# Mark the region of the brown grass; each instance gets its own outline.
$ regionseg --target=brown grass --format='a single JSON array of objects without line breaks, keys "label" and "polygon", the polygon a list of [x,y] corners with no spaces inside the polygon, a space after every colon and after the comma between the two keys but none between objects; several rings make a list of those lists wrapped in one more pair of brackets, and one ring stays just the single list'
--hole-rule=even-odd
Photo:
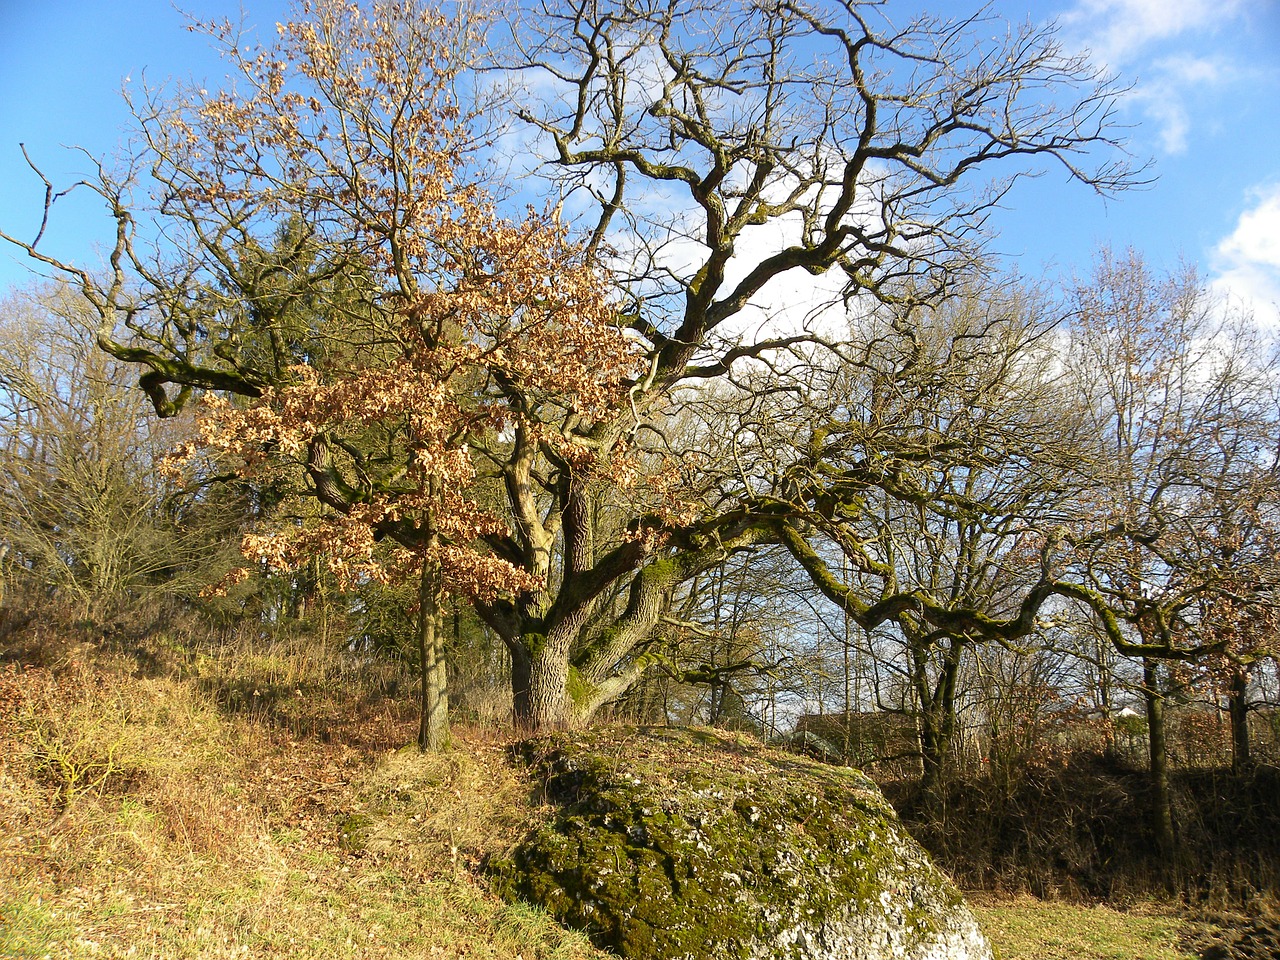
[{"label": "brown grass", "polygon": [[[165,646],[126,654],[89,643],[44,641],[20,650],[22,662],[0,666],[0,957],[237,957],[476,958],[500,960],[603,960],[582,936],[559,929],[534,907],[504,905],[488,893],[478,867],[487,854],[507,848],[531,815],[532,786],[505,761],[508,739],[493,727],[457,728],[455,750],[433,756],[402,748],[415,736],[413,704],[387,694],[397,686],[394,670],[299,636]],[[1002,959],[1187,960],[1190,932],[1221,942],[1220,926],[1188,926],[1187,921],[1154,908],[1125,911],[1023,899],[980,902],[976,910]]]},{"label": "brown grass", "polygon": [[[598,956],[580,936],[564,932],[533,908],[505,905],[488,894],[475,869],[484,854],[511,839],[530,791],[501,759],[501,745],[460,730],[458,749],[436,757],[381,749],[412,739],[412,710],[362,697],[339,716],[340,687],[321,657],[291,662],[277,650],[253,662],[241,654],[187,665],[184,679],[130,675],[121,659],[78,648],[76,655],[42,667],[0,667],[0,957],[455,957],[578,960]],[[297,691],[274,698],[268,710],[226,697],[234,671],[245,688]],[[340,734],[363,722],[369,727],[346,741]]]},{"label": "brown grass", "polygon": [[1155,904],[1145,904],[1122,911],[1105,905],[1088,905],[1043,901],[1027,897],[1000,900],[982,900],[972,904],[980,923],[995,948],[998,960],[1194,960],[1196,955],[1187,944],[1192,929],[1188,921]]}]

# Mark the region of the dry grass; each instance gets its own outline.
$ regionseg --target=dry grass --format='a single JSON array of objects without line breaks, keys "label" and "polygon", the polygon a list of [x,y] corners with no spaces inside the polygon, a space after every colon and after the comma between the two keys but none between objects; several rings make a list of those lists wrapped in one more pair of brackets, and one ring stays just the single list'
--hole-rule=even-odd
[{"label": "dry grass", "polygon": [[[339,718],[330,676],[284,660],[252,663],[238,658],[198,664],[193,679],[139,677],[88,658],[24,670],[9,664],[0,675],[0,957],[448,957],[580,960],[598,956],[582,937],[559,929],[537,910],[504,904],[489,895],[475,873],[481,856],[510,839],[530,791],[501,760],[500,746],[460,732],[458,750],[438,756],[386,752],[375,745],[411,739],[411,711],[373,702],[347,703],[348,716]],[[315,732],[304,737],[270,710],[232,703],[223,692],[234,668],[252,693],[270,679],[297,692],[272,701]],[[345,743],[339,735],[363,715],[372,727]],[[307,701],[317,708],[311,719],[302,715]]]},{"label": "dry grass", "polygon": [[[406,697],[389,697],[396,677],[383,665],[338,654],[304,638],[291,637],[154,651],[148,663],[164,662],[163,676],[138,675],[138,660],[80,644],[47,645],[24,666],[0,666],[0,957],[230,957],[481,958],[485,960],[603,960],[582,936],[561,930],[535,908],[505,905],[488,893],[478,871],[483,857],[508,845],[530,814],[531,787],[505,761],[506,743],[491,728],[459,729],[455,750],[436,756],[398,748],[414,737],[414,711]],[[1187,960],[1187,922],[1152,910],[1126,912],[1025,899],[980,903],[976,909],[1002,960]]]},{"label": "dry grass", "polygon": [[409,682],[398,663],[346,650],[341,641],[300,631],[253,635],[235,632],[217,640],[184,638],[170,647],[169,666],[180,676],[190,679],[225,711],[248,717],[261,724],[286,731],[298,738],[343,744],[372,754],[394,748],[402,742],[403,729],[417,720]]}]

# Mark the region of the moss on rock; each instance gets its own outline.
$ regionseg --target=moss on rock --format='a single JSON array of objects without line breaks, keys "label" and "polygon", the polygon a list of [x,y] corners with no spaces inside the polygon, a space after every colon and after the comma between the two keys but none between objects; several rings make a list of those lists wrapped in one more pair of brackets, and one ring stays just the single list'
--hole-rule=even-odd
[{"label": "moss on rock", "polygon": [[826,960],[953,960],[990,957],[990,951],[958,893],[902,828],[875,784],[858,771],[819,764],[717,731],[658,728],[613,728],[588,733],[560,734],[528,741],[517,748],[536,773],[556,814],[534,829],[510,855],[490,863],[495,891],[509,900],[523,899],[542,906],[568,926],[586,931],[598,945],[635,960],[819,958]]}]

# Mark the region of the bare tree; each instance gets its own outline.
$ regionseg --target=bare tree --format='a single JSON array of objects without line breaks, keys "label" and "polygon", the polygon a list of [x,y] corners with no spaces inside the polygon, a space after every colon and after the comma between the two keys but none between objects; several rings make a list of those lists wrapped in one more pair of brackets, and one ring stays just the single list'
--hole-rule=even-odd
[{"label": "bare tree", "polygon": [[194,594],[208,579],[210,558],[219,548],[208,540],[214,531],[199,519],[199,500],[181,495],[179,487],[156,476],[156,463],[181,436],[181,425],[161,423],[129,381],[129,367],[93,347],[93,323],[76,291],[52,284],[9,296],[0,306],[0,500],[5,548],[11,551],[14,586],[59,597],[81,619],[102,623],[163,595]]},{"label": "bare tree", "polygon": [[[550,143],[551,165],[570,210],[581,210],[596,249],[610,254],[631,326],[646,348],[648,373],[633,389],[634,409],[652,423],[693,386],[727,378],[736,366],[820,338],[821,292],[799,284],[815,328],[805,332],[776,318],[751,334],[772,294],[800,278],[832,273],[825,299],[929,297],[957,280],[975,262],[984,215],[1012,187],[1018,158],[1045,158],[1094,189],[1109,190],[1131,184],[1138,174],[1116,155],[1112,112],[1118,88],[1084,61],[1063,55],[1050,32],[1025,30],[992,45],[980,17],[957,24],[927,19],[896,30],[876,4],[618,4],[588,0],[564,6],[545,5],[513,34],[540,100],[519,114]],[[725,553],[776,536],[770,524],[746,515],[735,501],[702,485],[704,512],[698,523],[665,529],[661,546],[649,552],[604,553],[593,565],[568,565],[563,578],[598,596],[620,577],[630,579],[629,605],[614,624],[585,637],[552,605],[489,613],[500,634],[545,637],[556,658],[567,656],[599,691],[626,684],[645,666],[644,648],[676,585],[721,562]],[[571,488],[544,504],[543,516],[567,519],[583,513]],[[584,556],[592,531],[565,523],[565,557]]]},{"label": "bare tree", "polygon": [[1092,481],[1077,466],[1087,459],[1088,438],[1055,373],[1054,316],[1048,306],[1020,292],[977,286],[935,308],[885,308],[855,323],[851,345],[787,372],[793,388],[773,394],[747,387],[751,416],[738,421],[740,480],[762,523],[769,523],[819,590],[864,631],[891,627],[901,654],[893,672],[904,679],[912,696],[894,709],[911,709],[918,718],[925,787],[938,785],[955,737],[962,668],[974,645],[994,642],[1015,646],[1033,633],[1042,604],[1055,594],[1054,569],[1062,525],[1070,521],[1081,489]]},{"label": "bare tree", "polygon": [[1089,604],[1117,651],[1141,661],[1149,734],[1153,834],[1162,852],[1172,852],[1175,841],[1169,786],[1165,715],[1169,663],[1197,664],[1210,657],[1230,656],[1235,643],[1241,657],[1248,656],[1243,622],[1215,625],[1216,611],[1264,611],[1273,607],[1274,558],[1269,550],[1247,545],[1240,535],[1258,514],[1260,489],[1274,488],[1277,439],[1271,356],[1247,321],[1226,317],[1220,304],[1190,268],[1159,276],[1135,252],[1101,252],[1092,278],[1078,284],[1069,360],[1092,432],[1101,440],[1104,456],[1097,461],[1098,486],[1071,536],[1075,552],[1059,586],[1064,593]]}]

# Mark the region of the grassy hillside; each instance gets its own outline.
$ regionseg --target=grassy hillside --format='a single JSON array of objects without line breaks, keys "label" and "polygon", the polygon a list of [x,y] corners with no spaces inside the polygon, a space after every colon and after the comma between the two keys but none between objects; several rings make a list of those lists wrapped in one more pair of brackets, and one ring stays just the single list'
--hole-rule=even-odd
[{"label": "grassy hillside", "polygon": [[[488,892],[479,865],[486,854],[509,845],[532,810],[530,784],[506,762],[505,744],[491,729],[459,730],[455,750],[435,757],[399,748],[414,737],[413,710],[380,694],[387,687],[376,666],[320,655],[305,644],[207,652],[203,657],[106,654],[94,647],[44,643],[39,649],[7,650],[11,661],[0,667],[0,957],[394,957],[583,960],[603,957],[579,935],[561,930],[537,909],[503,904]],[[1002,958],[1188,958],[1196,954],[1178,944],[1194,931],[1185,921],[1157,912],[1127,913],[1028,901],[979,904],[979,911]]]},{"label": "grassy hillside", "polygon": [[[294,734],[271,721],[283,705],[305,715],[302,676],[287,703],[237,714],[219,706],[228,694],[208,666],[183,678],[135,676],[126,662],[105,663],[82,652],[47,667],[5,665],[0,680],[0,957],[448,957],[577,960],[598,956],[579,935],[564,932],[535,910],[507,906],[486,892],[475,871],[483,854],[507,842],[526,810],[527,787],[502,760],[501,744],[463,734],[458,750],[441,757],[387,749],[412,739],[413,718],[389,703],[355,742]],[[243,681],[261,681],[259,700],[282,664],[239,658]],[[361,710],[360,689],[348,688],[350,714]],[[331,697],[313,703],[318,715],[334,705]],[[309,717],[324,730],[325,716]]]}]

